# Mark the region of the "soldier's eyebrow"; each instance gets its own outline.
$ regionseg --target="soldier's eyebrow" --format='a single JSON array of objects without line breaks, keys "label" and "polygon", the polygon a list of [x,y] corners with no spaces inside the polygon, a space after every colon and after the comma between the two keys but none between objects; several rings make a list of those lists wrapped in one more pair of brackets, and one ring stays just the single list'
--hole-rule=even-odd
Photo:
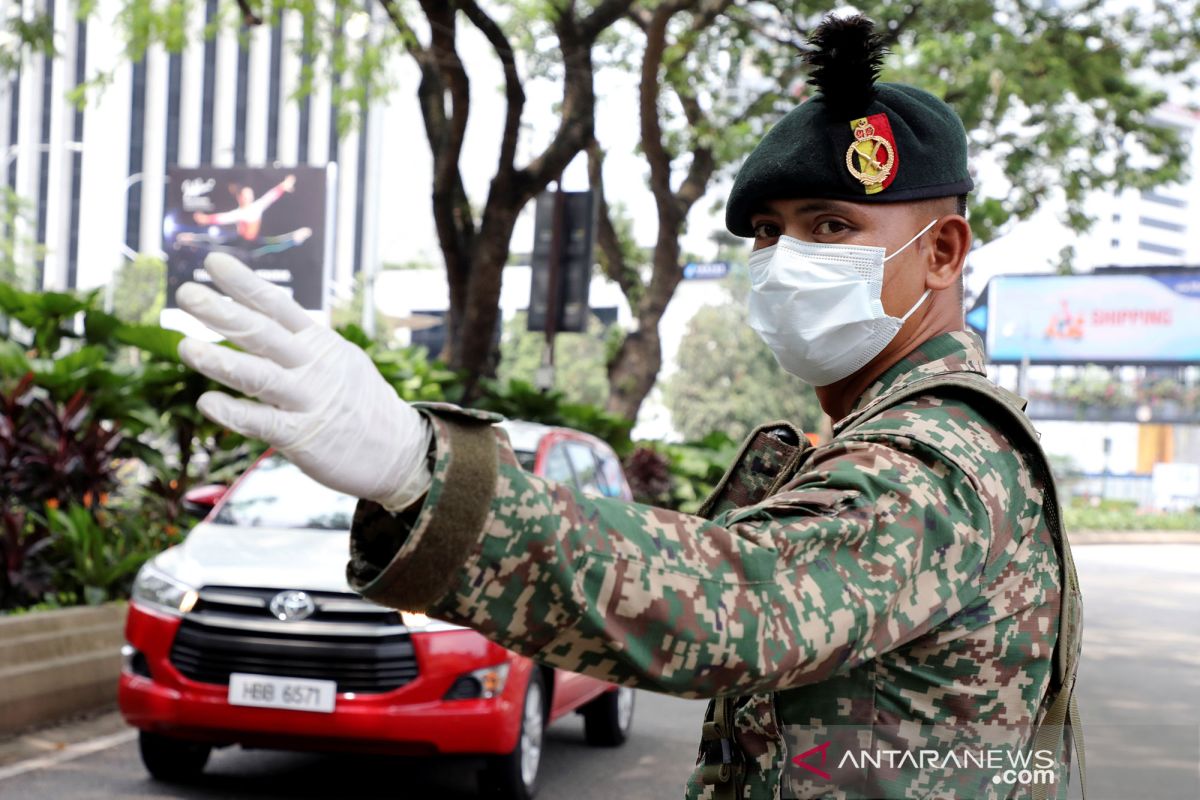
[{"label": "soldier's eyebrow", "polygon": [[798,216],[806,214],[826,212],[846,212],[848,204],[834,200],[822,199],[813,199],[815,200],[804,201],[788,210],[791,215]]},{"label": "soldier's eyebrow", "polygon": [[750,216],[771,216],[769,215],[779,216],[778,212],[770,206],[767,202],[759,201],[751,208]]},{"label": "soldier's eyebrow", "polygon": [[760,201],[752,209],[751,216],[799,217],[808,214],[827,212],[840,213],[847,213],[852,209],[854,204],[836,200],[816,198],[818,199],[789,201],[788,200]]}]

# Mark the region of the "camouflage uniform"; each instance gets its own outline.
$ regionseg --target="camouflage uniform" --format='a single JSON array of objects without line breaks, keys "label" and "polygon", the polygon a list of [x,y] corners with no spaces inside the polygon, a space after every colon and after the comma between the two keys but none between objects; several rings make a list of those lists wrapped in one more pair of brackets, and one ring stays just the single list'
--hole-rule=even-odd
[{"label": "camouflage uniform", "polygon": [[[953,777],[900,768],[871,770],[826,783],[788,762],[808,745],[858,725],[877,746],[888,728],[915,742],[923,725],[998,726],[1026,744],[1052,680],[1051,659],[1059,629],[1060,565],[1042,509],[1042,488],[1027,460],[975,406],[959,399],[918,395],[855,427],[855,415],[928,375],[985,372],[981,343],[972,333],[945,333],[930,340],[879,378],[838,425],[833,440],[819,447],[791,448],[768,431],[789,433],[780,422],[752,433],[726,481],[703,510],[712,519],[587,495],[523,471],[491,417],[446,406],[425,408],[436,430],[432,487],[423,505],[396,517],[366,500],[357,507],[348,573],[352,586],[377,603],[413,609],[474,629],[504,646],[544,663],[611,681],[684,697],[736,696],[735,740],[745,758],[742,797],[1008,797],[1011,786],[953,786]],[[687,797],[707,796],[698,768],[687,788]]]}]

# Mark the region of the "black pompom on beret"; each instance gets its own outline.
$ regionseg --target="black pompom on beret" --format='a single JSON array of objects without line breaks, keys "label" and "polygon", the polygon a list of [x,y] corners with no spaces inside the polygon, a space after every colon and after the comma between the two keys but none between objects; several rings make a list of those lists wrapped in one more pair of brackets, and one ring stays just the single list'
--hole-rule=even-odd
[{"label": "black pompom on beret", "polygon": [[726,227],[735,235],[752,237],[751,217],[763,201],[787,198],[822,198],[864,203],[890,203],[963,195],[974,188],[967,164],[967,136],[960,118],[944,101],[925,91],[908,85],[876,82],[884,51],[869,19],[859,16],[825,19],[809,40],[814,49],[804,57],[811,69],[810,81],[820,92],[788,113],[771,129],[746,160],[737,175],[726,208]]}]

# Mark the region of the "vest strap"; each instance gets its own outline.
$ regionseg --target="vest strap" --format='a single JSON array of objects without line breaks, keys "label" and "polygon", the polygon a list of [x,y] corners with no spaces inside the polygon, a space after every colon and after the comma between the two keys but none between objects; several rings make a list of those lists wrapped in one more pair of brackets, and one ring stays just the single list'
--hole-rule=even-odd
[{"label": "vest strap", "polygon": [[[1081,640],[1082,606],[1076,568],[1061,517],[1054,478],[1038,440],[1038,434],[1024,413],[1025,401],[1018,396],[997,386],[979,373],[960,372],[930,376],[878,398],[839,424],[838,436],[844,436],[894,406],[923,395],[945,397],[957,389],[973,399],[986,401],[975,410],[1000,412],[991,418],[1010,439],[1011,443],[1030,456],[1031,467],[1043,487],[1043,513],[1055,544],[1060,563],[1061,591],[1059,632],[1053,655],[1054,676],[1058,689],[1042,722],[1034,734],[1034,749],[1057,751],[1059,742],[1065,742],[1068,732],[1078,754],[1081,795],[1086,800],[1085,754],[1081,719],[1074,693],[1079,645]],[[1034,800],[1046,800],[1047,785],[1034,786]]]},{"label": "vest strap", "polygon": [[732,696],[715,697],[713,720],[705,722],[702,731],[704,761],[700,774],[703,783],[714,787],[713,800],[737,800],[740,796],[740,779],[744,770],[741,751],[732,736],[732,720],[735,700]]}]

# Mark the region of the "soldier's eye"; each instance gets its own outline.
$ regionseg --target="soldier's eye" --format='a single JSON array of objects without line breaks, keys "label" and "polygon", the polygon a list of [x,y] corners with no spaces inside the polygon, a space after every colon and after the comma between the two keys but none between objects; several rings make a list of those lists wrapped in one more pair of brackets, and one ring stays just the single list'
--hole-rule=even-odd
[{"label": "soldier's eye", "polygon": [[827,220],[819,223],[813,232],[820,235],[834,235],[849,230],[849,226],[841,221],[835,220]]},{"label": "soldier's eye", "polygon": [[753,231],[755,239],[769,239],[778,238],[782,232],[778,225],[770,222],[761,222],[754,225]]}]

